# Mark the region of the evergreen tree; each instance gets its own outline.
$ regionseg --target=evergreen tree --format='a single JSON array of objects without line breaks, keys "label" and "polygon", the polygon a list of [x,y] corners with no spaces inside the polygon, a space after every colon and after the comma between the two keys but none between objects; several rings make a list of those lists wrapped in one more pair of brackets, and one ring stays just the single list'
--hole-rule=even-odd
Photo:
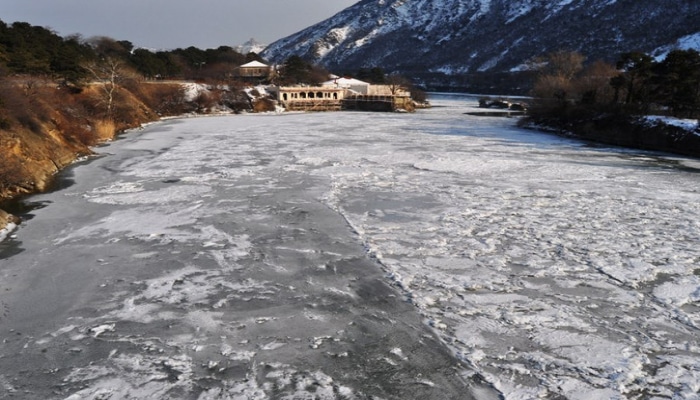
[{"label": "evergreen tree", "polygon": [[376,67],[371,68],[363,68],[359,70],[356,75],[356,78],[360,80],[375,84],[384,84],[387,82],[387,78],[382,68]]},{"label": "evergreen tree", "polygon": [[287,59],[283,65],[282,74],[282,80],[283,84],[290,84],[309,83],[312,68],[311,65],[298,56],[294,55]]},{"label": "evergreen tree", "polygon": [[672,110],[673,114],[680,117],[697,117],[700,113],[700,53],[695,50],[674,50],[668,54],[666,58],[659,64],[657,69],[659,88],[657,94],[657,99]]},{"label": "evergreen tree", "polygon": [[166,64],[162,58],[146,49],[141,49],[141,48],[133,51],[129,59],[134,68],[145,77],[149,79],[166,76],[167,72]]},{"label": "evergreen tree", "polygon": [[646,54],[641,52],[629,52],[621,55],[617,63],[617,69],[624,73],[613,84],[626,88],[626,93],[625,104],[637,104],[645,108],[649,105],[649,96],[651,89],[654,62],[653,58]]}]

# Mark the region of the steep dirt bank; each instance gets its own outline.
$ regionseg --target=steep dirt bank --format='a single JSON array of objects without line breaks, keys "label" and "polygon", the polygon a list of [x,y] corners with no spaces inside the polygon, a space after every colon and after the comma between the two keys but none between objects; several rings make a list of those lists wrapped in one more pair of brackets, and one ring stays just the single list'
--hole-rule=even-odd
[{"label": "steep dirt bank", "polygon": [[[105,107],[102,88],[96,85],[77,90],[60,87],[50,83],[33,84],[30,89],[25,80],[2,81],[3,94],[0,98],[0,204],[17,197],[46,190],[50,185],[56,173],[79,158],[92,154],[91,146],[113,138],[120,132],[157,119],[161,116],[176,114],[183,111],[183,107],[175,107],[184,103],[182,85],[155,85],[141,84],[132,88],[120,87],[108,113]],[[19,223],[18,219],[0,209],[0,231],[10,223]]]}]

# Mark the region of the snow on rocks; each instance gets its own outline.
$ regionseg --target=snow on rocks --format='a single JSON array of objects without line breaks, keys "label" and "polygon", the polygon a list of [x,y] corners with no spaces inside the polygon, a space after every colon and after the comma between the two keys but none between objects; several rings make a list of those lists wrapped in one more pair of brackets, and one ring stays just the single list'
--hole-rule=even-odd
[{"label": "snow on rocks", "polygon": [[209,93],[209,89],[208,85],[200,83],[192,82],[182,83],[184,90],[184,97],[186,101],[190,102],[195,100],[199,95]]},{"label": "snow on rocks", "polygon": [[20,222],[20,219],[0,209],[0,243],[7,238],[13,230],[15,230]]},{"label": "snow on rocks", "polygon": [[645,116],[644,119],[652,124],[663,124],[678,127],[687,130],[691,132],[697,132],[699,127],[697,119],[682,119],[670,117],[662,116]]}]

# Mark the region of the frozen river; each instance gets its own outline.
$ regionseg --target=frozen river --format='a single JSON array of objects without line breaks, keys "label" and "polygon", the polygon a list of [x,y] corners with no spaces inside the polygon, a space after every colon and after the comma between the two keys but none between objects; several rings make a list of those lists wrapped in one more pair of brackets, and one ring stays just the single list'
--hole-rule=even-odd
[{"label": "frozen river", "polygon": [[0,249],[0,397],[39,399],[510,399],[698,399],[700,381],[700,161],[591,145],[516,128],[514,119],[464,115],[477,100],[458,96],[434,97],[432,109],[410,114],[333,113],[229,116],[174,120],[155,124],[98,149],[102,156],[72,168],[62,179],[73,184],[27,200],[36,207]]}]

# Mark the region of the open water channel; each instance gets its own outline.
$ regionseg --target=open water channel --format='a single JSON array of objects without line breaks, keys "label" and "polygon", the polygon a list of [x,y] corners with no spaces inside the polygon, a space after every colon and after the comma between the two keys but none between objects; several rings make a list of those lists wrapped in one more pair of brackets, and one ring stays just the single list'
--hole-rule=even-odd
[{"label": "open water channel", "polygon": [[516,119],[465,115],[477,99],[446,95],[433,97],[434,108],[412,114],[346,113],[243,115],[169,120],[145,127],[97,149],[100,155],[63,173],[64,188],[28,198],[24,222],[0,248],[0,397],[30,399],[519,399],[698,398],[700,374],[700,161],[681,157],[598,146],[516,128]]}]

